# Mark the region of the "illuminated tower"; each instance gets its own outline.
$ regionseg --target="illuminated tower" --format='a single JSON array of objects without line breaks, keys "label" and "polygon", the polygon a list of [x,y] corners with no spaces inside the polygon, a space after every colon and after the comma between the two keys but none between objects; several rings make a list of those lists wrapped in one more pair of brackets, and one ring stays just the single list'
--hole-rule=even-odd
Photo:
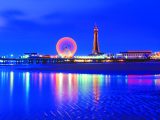
[{"label": "illuminated tower", "polygon": [[95,55],[100,54],[99,44],[98,39],[98,28],[95,24],[94,29],[94,36],[93,47],[92,54]]}]

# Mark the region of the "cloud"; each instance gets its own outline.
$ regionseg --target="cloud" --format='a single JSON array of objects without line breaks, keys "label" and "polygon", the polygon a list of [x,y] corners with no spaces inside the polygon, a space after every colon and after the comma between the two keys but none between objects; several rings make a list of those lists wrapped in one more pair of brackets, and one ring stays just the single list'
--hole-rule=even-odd
[{"label": "cloud", "polygon": [[[97,0],[81,0],[77,1],[73,0],[38,0],[17,0],[9,1],[11,0],[6,0],[4,1],[0,1],[1,7],[0,6],[0,11],[8,11],[8,9],[11,10],[9,13],[10,14],[20,14],[16,11],[11,11],[13,10],[17,10],[25,12],[25,13],[29,15],[27,16],[28,18],[37,19],[41,16],[45,15],[46,14],[55,13],[53,12],[60,13],[70,13],[85,12],[88,10],[96,9],[101,8],[105,5],[104,2],[106,0],[102,0],[97,2]],[[111,4],[107,2],[107,5]]]},{"label": "cloud", "polygon": [[10,22],[11,21],[17,19],[21,19],[24,14],[20,11],[16,10],[10,10],[6,11],[1,11],[0,14],[0,27],[6,27]]},{"label": "cloud", "polygon": [[0,28],[2,28],[6,26],[6,20],[2,17],[0,17]]},{"label": "cloud", "polygon": [[7,10],[5,11],[4,11],[0,13],[1,15],[1,16],[5,17],[9,17],[22,16],[24,15],[24,13],[18,10]]},{"label": "cloud", "polygon": [[[0,1],[0,4],[2,4],[2,6],[0,9],[0,26],[4,26],[20,28],[26,26],[21,23],[25,23],[28,25],[43,26],[54,25],[67,24],[71,24],[75,23],[78,24],[78,22],[84,21],[91,18],[94,19],[93,21],[95,22],[95,19],[100,19],[106,17],[106,12],[104,15],[104,9],[108,9],[108,7],[113,5],[114,2],[110,2],[105,0],[102,0],[97,2],[97,0],[81,0],[77,1],[73,0],[66,0],[68,1],[62,0],[45,0],[47,1],[39,0],[27,0],[29,1],[23,0],[14,0],[14,2],[9,0],[5,0],[7,1]],[[116,2],[114,3],[119,3],[120,0],[115,0]]]}]

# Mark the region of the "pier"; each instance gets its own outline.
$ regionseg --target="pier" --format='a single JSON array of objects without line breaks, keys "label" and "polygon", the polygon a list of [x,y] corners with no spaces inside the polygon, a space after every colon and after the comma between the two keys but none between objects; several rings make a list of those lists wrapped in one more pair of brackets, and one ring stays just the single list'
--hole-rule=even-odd
[{"label": "pier", "polygon": [[88,59],[72,58],[69,59],[65,58],[25,58],[27,59],[23,58],[0,58],[0,63],[1,65],[10,64],[51,64],[66,63],[87,63],[93,62],[95,63],[104,62],[107,60],[105,59],[94,59],[90,60],[92,59]]},{"label": "pier", "polygon": [[95,57],[94,59],[88,58],[83,59],[85,58],[0,58],[0,65],[10,65],[25,64],[55,64],[70,63],[104,63],[119,62],[160,62],[160,60],[144,59],[117,59],[111,58],[113,59],[103,58],[99,59],[99,58],[96,59]]}]

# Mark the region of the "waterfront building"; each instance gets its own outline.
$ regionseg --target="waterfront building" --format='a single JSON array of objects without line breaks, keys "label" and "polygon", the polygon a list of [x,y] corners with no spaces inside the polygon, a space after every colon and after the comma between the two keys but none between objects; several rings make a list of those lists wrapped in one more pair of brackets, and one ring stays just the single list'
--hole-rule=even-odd
[{"label": "waterfront building", "polygon": [[130,59],[146,59],[150,57],[152,53],[152,51],[148,50],[141,50],[139,51],[131,51],[123,52],[119,52],[121,53],[117,55],[120,55],[118,57],[122,56],[121,57],[121,58]]},{"label": "waterfront building", "polygon": [[160,52],[156,52],[151,55],[151,59],[160,59]]},{"label": "waterfront building", "polygon": [[35,58],[39,57],[39,54],[37,53],[23,53],[25,54],[21,57],[24,58]]}]

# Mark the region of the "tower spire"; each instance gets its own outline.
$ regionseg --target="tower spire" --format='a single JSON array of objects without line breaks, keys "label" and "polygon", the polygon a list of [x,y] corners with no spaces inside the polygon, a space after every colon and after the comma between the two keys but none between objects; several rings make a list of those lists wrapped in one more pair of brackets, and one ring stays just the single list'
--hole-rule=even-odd
[{"label": "tower spire", "polygon": [[96,24],[94,26],[94,34],[93,47],[92,54],[95,55],[100,54],[99,44],[98,37],[98,28]]}]

